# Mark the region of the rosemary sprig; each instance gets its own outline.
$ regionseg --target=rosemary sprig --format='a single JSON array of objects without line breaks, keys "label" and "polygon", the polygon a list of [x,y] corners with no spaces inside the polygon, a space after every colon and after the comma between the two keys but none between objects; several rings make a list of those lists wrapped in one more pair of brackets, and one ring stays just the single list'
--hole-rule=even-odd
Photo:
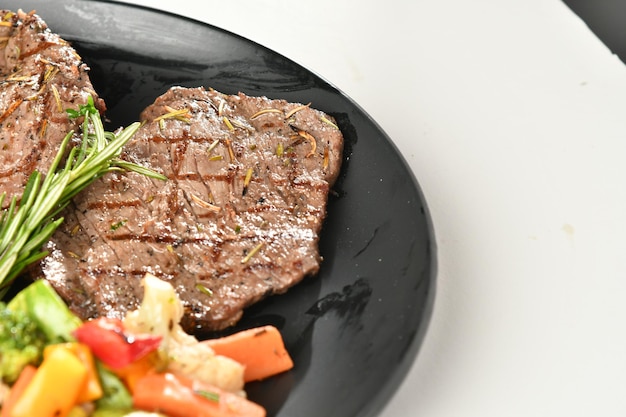
[{"label": "rosemary sprig", "polygon": [[[135,133],[141,125],[138,121],[116,133],[105,132],[99,112],[90,96],[87,104],[79,106],[78,110],[70,109],[66,110],[70,118],[83,117],[81,145],[71,148],[63,168],[59,168],[73,134],[69,132],[65,137],[43,181],[41,172],[36,171],[31,174],[20,199],[14,196],[6,209],[2,210],[0,217],[0,297],[4,296],[11,284],[24,269],[28,265],[45,257],[47,252],[41,249],[64,219],[58,215],[72,198],[95,180],[108,172],[119,170],[132,171],[166,181],[166,177],[144,167],[119,159],[122,148]],[[6,192],[0,195],[0,207],[4,201]]]}]

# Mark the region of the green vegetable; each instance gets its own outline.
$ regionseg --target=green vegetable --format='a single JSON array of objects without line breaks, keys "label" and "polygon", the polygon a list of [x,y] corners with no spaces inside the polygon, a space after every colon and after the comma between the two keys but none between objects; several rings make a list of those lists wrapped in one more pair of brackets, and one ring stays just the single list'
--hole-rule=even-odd
[{"label": "green vegetable", "polygon": [[132,399],[131,395],[120,379],[114,374],[103,366],[100,362],[97,362],[97,367],[104,393],[103,397],[96,401],[96,409],[108,410],[110,412],[120,412],[127,413],[132,410]]},{"label": "green vegetable", "polygon": [[[47,281],[38,280],[19,292],[8,304],[0,302],[0,375],[5,382],[12,384],[26,364],[39,365],[44,347],[50,344],[74,341],[73,331],[81,324],[81,320],[73,314]],[[118,410],[130,410],[132,406],[131,396],[118,377],[105,368],[97,362],[98,372],[105,395],[97,402],[98,406]]]},{"label": "green vegetable", "polygon": [[23,368],[29,364],[38,365],[41,360],[43,349],[47,344],[70,341],[74,339],[71,333],[82,322],[68,308],[49,284],[45,281],[37,281],[20,292],[8,303],[0,303],[0,379],[9,384],[14,382]]},{"label": "green vegetable", "polygon": [[[75,341],[73,334],[74,330],[81,324],[81,320],[73,314],[48,282],[44,280],[38,280],[22,290],[8,303],[0,303],[0,377],[8,384],[13,383],[23,368],[28,364],[38,365],[41,361],[42,353],[45,345]],[[118,377],[103,366],[100,362],[96,362],[98,372],[104,393],[103,397],[96,402],[97,407],[113,410],[128,412],[132,409],[132,399],[129,392]]]},{"label": "green vegetable", "polygon": [[[13,197],[8,208],[2,211],[0,218],[0,298],[5,294],[11,284],[26,266],[46,256],[47,252],[41,249],[63,220],[59,214],[72,198],[95,180],[108,172],[119,170],[129,170],[165,181],[165,177],[141,166],[118,159],[122,148],[134,134],[140,126],[139,122],[134,123],[117,133],[105,132],[99,112],[90,97],[86,105],[80,106],[78,110],[66,110],[71,118],[84,117],[82,128],[82,144],[71,149],[63,168],[59,168],[74,133],[70,131],[65,137],[47,174],[42,182],[42,174],[36,171],[30,176],[21,198]],[[7,194],[1,194],[0,204],[1,206]]]},{"label": "green vegetable", "polygon": [[34,322],[41,333],[46,344],[61,343],[75,340],[72,333],[81,323],[80,319],[72,313],[64,302],[47,281],[43,280],[37,280],[19,292],[7,305],[10,310],[24,314],[30,321]]},{"label": "green vegetable", "polygon": [[0,302],[0,378],[4,383],[12,384],[17,378],[24,367],[29,364],[36,365],[40,363],[44,344],[43,335],[35,322],[29,318],[25,311],[11,311],[5,303]]}]

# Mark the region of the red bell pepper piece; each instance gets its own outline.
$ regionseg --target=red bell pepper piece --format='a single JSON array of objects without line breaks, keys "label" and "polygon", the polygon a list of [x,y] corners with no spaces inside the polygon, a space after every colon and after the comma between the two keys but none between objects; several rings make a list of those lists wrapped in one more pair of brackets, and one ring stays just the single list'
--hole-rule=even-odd
[{"label": "red bell pepper piece", "polygon": [[94,355],[110,368],[115,369],[120,369],[130,364],[158,348],[162,338],[159,336],[140,334],[140,335],[128,333],[124,330],[122,321],[114,318],[107,318],[103,317],[85,322],[75,330],[74,335],[78,341],[89,346]]}]

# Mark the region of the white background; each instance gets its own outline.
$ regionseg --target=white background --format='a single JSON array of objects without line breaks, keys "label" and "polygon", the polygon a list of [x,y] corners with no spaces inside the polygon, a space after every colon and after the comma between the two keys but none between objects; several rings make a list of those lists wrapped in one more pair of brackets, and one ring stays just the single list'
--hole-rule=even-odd
[{"label": "white background", "polygon": [[380,417],[529,416],[626,416],[626,125],[626,68],[560,0],[285,1],[281,0],[201,1],[142,0],[133,2],[185,15],[240,34],[284,55],[322,76],[360,104],[386,131],[410,165],[426,196],[436,231],[439,268],[435,309],[425,341],[406,379]]}]

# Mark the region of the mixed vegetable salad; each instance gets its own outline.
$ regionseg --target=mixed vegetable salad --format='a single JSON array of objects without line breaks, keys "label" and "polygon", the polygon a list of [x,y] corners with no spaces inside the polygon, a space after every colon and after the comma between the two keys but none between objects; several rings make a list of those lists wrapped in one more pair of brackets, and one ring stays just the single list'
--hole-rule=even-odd
[{"label": "mixed vegetable salad", "polygon": [[86,417],[158,416],[179,417],[210,417],[265,416],[265,409],[245,398],[244,383],[265,378],[290,369],[293,365],[277,329],[270,326],[247,330],[217,339],[200,341],[184,332],[178,323],[182,315],[182,306],[172,285],[149,274],[143,278],[144,298],[138,309],[127,314],[123,320],[103,318],[83,322],[69,310],[63,301],[46,281],[39,280],[28,286],[7,303],[0,303],[0,377],[2,381],[0,417]]}]

